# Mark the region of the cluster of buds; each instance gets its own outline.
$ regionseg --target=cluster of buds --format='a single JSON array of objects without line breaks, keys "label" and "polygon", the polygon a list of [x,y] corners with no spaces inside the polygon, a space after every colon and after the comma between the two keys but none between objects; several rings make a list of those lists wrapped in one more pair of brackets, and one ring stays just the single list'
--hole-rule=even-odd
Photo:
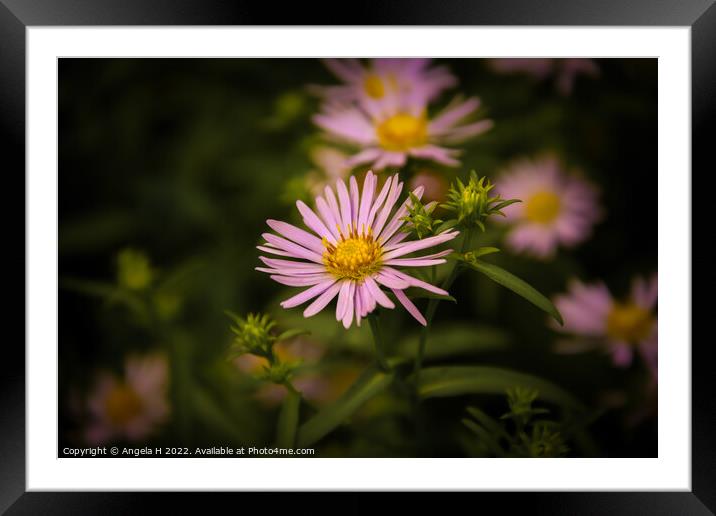
[{"label": "cluster of buds", "polygon": [[439,232],[438,229],[443,222],[442,220],[433,218],[432,214],[437,206],[437,202],[433,201],[425,205],[423,205],[418,197],[413,193],[409,192],[410,202],[406,206],[408,210],[408,214],[402,219],[407,223],[406,228],[419,239],[423,239],[424,237],[431,236]]},{"label": "cluster of buds", "polygon": [[495,214],[504,215],[501,210],[507,206],[520,201],[516,199],[506,200],[497,195],[491,197],[490,192],[495,186],[486,177],[479,178],[475,171],[471,171],[467,186],[459,179],[452,185],[448,193],[448,203],[440,204],[442,208],[455,213],[459,225],[468,228],[476,226],[485,231],[484,223],[489,216]]},{"label": "cluster of buds", "polygon": [[531,433],[521,432],[519,436],[520,440],[512,446],[512,455],[520,457],[541,458],[553,458],[565,456],[569,451],[569,447],[567,446],[561,433],[551,422],[545,421],[540,421],[533,426]]},{"label": "cluster of buds", "polygon": [[524,426],[534,415],[547,413],[547,409],[533,408],[532,403],[538,398],[539,392],[535,389],[517,386],[507,389],[507,399],[510,411],[502,416],[503,419],[514,419],[520,426]]},{"label": "cluster of buds", "polygon": [[250,354],[265,359],[267,363],[260,378],[278,384],[286,384],[290,379],[294,370],[300,363],[294,362],[281,362],[274,352],[274,345],[278,342],[292,338],[307,333],[303,330],[289,330],[276,335],[273,331],[277,323],[265,314],[249,314],[244,318],[227,311],[226,314],[232,319],[233,323],[230,327],[235,336],[229,354],[231,359],[246,354]]}]

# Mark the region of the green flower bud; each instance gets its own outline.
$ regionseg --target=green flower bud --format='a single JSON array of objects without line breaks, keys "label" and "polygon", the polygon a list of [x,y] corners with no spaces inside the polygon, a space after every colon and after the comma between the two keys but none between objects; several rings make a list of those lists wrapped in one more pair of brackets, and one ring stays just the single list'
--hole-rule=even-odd
[{"label": "green flower bud", "polygon": [[438,219],[433,219],[432,214],[438,203],[431,202],[424,206],[418,197],[414,193],[410,192],[410,203],[407,204],[408,214],[402,220],[406,221],[406,228],[419,239],[433,235],[437,232],[437,228],[441,225],[443,221]]},{"label": "green flower bud", "polygon": [[235,324],[230,327],[235,336],[233,346],[234,350],[240,354],[249,353],[267,358],[272,362],[273,356],[272,346],[276,340],[276,336],[271,334],[271,330],[276,326],[276,322],[272,320],[268,315],[253,314],[249,313],[245,319],[234,314],[227,313],[233,320]]},{"label": "green flower bud", "polygon": [[448,193],[448,202],[440,206],[455,213],[458,224],[468,228],[476,226],[485,231],[484,223],[489,216],[495,214],[504,215],[500,209],[520,200],[504,200],[499,195],[491,196],[490,192],[495,186],[486,178],[477,176],[476,172],[472,170],[467,186],[459,179],[452,185]]}]

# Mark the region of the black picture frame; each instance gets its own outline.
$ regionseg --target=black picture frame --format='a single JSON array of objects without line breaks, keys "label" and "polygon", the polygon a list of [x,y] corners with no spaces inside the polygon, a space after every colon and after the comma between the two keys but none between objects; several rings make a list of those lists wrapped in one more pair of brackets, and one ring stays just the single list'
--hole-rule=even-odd
[{"label": "black picture frame", "polygon": [[[560,0],[556,1],[504,0],[500,1],[458,0],[443,2],[396,0],[382,3],[357,0],[345,6],[320,2],[268,4],[214,0],[5,0],[0,0],[0,144],[3,148],[4,182],[8,198],[24,199],[25,181],[25,30],[32,26],[93,25],[514,25],[585,25],[691,26],[692,104],[692,177],[677,177],[673,180],[690,181],[699,169],[703,176],[714,170],[710,154],[713,144],[707,130],[716,126],[716,7],[713,0]],[[712,340],[693,340],[692,353],[692,492],[477,494],[498,503],[502,513],[520,506],[536,514],[656,514],[716,514],[716,399],[713,395]],[[186,509],[186,497],[171,497],[165,494],[95,493],[25,493],[25,356],[22,337],[5,338],[0,390],[0,511],[9,514],[142,514],[150,501],[158,501],[165,512],[175,503]],[[14,269],[25,265],[25,225],[19,224],[16,209],[6,202],[5,230],[12,232],[4,251]],[[6,294],[6,319],[18,325],[24,319],[24,304]],[[373,495],[351,494],[351,513],[374,506]],[[12,272],[4,280],[23,294],[25,300],[24,277]],[[204,503],[220,503],[227,495],[203,495]],[[411,498],[422,505],[421,496]],[[310,507],[321,505],[309,500]]]}]

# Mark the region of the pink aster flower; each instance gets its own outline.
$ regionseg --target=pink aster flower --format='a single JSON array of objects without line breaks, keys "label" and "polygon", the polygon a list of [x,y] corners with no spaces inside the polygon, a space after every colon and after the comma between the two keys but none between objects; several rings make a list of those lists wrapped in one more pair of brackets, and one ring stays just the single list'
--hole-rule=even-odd
[{"label": "pink aster flower", "polygon": [[620,367],[625,367],[631,364],[635,350],[640,353],[651,376],[656,382],[658,344],[656,307],[658,291],[657,279],[655,275],[649,279],[636,278],[633,282],[629,298],[625,301],[615,300],[609,290],[603,283],[585,284],[575,280],[569,285],[568,292],[555,298],[555,304],[564,318],[564,326],[556,329],[579,337],[578,341],[562,343],[562,350],[588,349],[596,345],[606,349],[612,356],[614,364]]},{"label": "pink aster flower", "polygon": [[557,58],[509,58],[505,59],[489,59],[489,65],[495,72],[508,74],[517,73],[523,73],[531,76],[538,80],[543,80],[553,75],[557,90],[563,95],[569,95],[572,91],[577,78],[580,75],[591,77],[597,77],[600,71],[598,66],[592,59],[576,58],[561,59]]},{"label": "pink aster flower", "polygon": [[169,413],[167,398],[167,385],[168,371],[166,359],[158,354],[144,357],[130,357],[126,360],[124,379],[108,372],[103,372],[98,375],[95,387],[87,401],[90,422],[86,431],[86,439],[92,446],[118,439],[133,441],[144,439],[156,430],[166,419]]},{"label": "pink aster flower", "polygon": [[312,149],[310,153],[310,158],[315,167],[306,176],[306,185],[311,194],[315,196],[320,195],[328,184],[334,184],[337,179],[346,179],[350,174],[350,169],[346,163],[348,156],[339,150],[332,147],[324,146],[319,146]]},{"label": "pink aster flower", "polygon": [[352,167],[363,164],[371,164],[376,170],[388,167],[402,167],[410,156],[437,162],[449,166],[457,166],[459,151],[445,146],[462,142],[486,131],[492,127],[492,120],[483,120],[463,124],[462,121],[475,112],[481,104],[477,98],[462,100],[456,99],[443,110],[432,118],[428,116],[425,103],[406,97],[389,98],[380,105],[358,106],[326,105],[322,113],[314,116],[314,122],[325,131],[329,137],[360,147],[362,150],[347,160],[347,165]]},{"label": "pink aster flower", "polygon": [[[317,213],[299,200],[297,206],[305,224],[312,233],[287,223],[270,219],[266,222],[278,235],[264,232],[265,243],[257,248],[264,252],[290,258],[290,260],[264,257],[259,257],[266,266],[256,269],[270,274],[272,279],[284,285],[308,288],[280,304],[287,309],[312,301],[303,313],[307,318],[321,311],[337,296],[336,318],[348,329],[355,317],[356,325],[379,305],[391,309],[396,306],[381,288],[388,288],[411,315],[423,325],[427,322],[403,290],[414,286],[441,295],[447,295],[446,291],[403,272],[402,268],[429,266],[444,263],[449,250],[418,257],[407,257],[413,253],[442,244],[455,238],[459,232],[451,230],[418,241],[405,241],[409,234],[403,230],[411,200],[407,199],[395,210],[403,185],[396,174],[387,180],[381,190],[377,192],[377,177],[371,172],[367,172],[361,194],[355,177],[351,176],[348,187],[343,180],[337,180],[335,193],[331,187],[325,187],[324,195],[316,198]],[[421,187],[413,192],[419,199],[424,191]]]},{"label": "pink aster flower", "polygon": [[366,64],[356,59],[325,59],[324,64],[345,84],[337,86],[319,87],[318,91],[325,97],[328,102],[344,104],[355,102],[363,104],[378,104],[399,97],[409,97],[417,101],[426,102],[433,100],[445,89],[454,86],[458,80],[443,66],[431,66],[431,59],[373,59]]},{"label": "pink aster flower", "polygon": [[596,188],[583,179],[563,171],[558,160],[551,156],[545,156],[534,161],[524,160],[516,163],[503,173],[497,183],[496,191],[505,199],[521,199],[522,203],[516,203],[504,208],[505,222],[511,225],[506,240],[507,245],[515,252],[525,252],[543,259],[551,257],[559,245],[571,247],[586,240],[590,236],[593,225],[600,219],[600,211],[597,200],[598,194]]}]

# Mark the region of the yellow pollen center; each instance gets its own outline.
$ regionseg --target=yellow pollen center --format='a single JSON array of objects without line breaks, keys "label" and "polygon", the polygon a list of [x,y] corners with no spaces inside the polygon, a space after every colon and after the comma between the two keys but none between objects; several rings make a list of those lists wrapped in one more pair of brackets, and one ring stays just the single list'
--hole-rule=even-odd
[{"label": "yellow pollen center", "polygon": [[375,74],[370,74],[365,77],[363,85],[366,93],[369,97],[376,99],[382,98],[385,94],[385,88],[382,78]]},{"label": "yellow pollen center", "polygon": [[359,232],[353,227],[346,236],[339,228],[341,239],[335,246],[324,238],[323,243],[326,249],[323,255],[323,261],[330,273],[342,279],[352,279],[360,282],[367,276],[376,272],[380,269],[381,263],[380,259],[382,252],[380,244],[374,239],[371,228],[364,232]]},{"label": "yellow pollen center", "polygon": [[542,191],[532,195],[527,201],[525,207],[525,217],[530,221],[541,224],[548,224],[554,221],[561,211],[561,202],[558,195],[550,191]]},{"label": "yellow pollen center", "polygon": [[632,303],[615,303],[607,318],[607,334],[612,339],[629,343],[636,344],[649,337],[655,321],[653,315],[647,310]]},{"label": "yellow pollen center", "polygon": [[132,388],[125,384],[120,384],[112,389],[105,401],[106,412],[109,419],[113,424],[120,425],[127,423],[141,413],[143,407],[143,403],[140,397]]},{"label": "yellow pollen center", "polygon": [[412,148],[423,146],[427,141],[427,119],[423,116],[418,117],[404,113],[399,113],[383,121],[377,126],[376,131],[379,143],[384,149],[392,151],[406,151]]}]

